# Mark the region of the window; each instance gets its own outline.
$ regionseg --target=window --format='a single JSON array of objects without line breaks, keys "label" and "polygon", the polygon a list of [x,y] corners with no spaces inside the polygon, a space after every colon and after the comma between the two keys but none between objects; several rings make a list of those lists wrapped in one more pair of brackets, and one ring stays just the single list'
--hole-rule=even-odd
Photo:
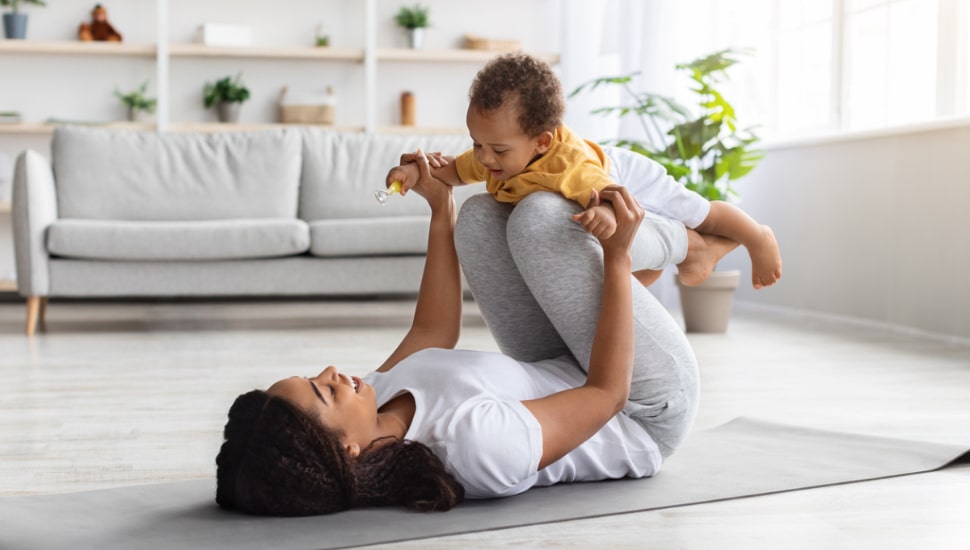
[{"label": "window", "polygon": [[844,16],[845,36],[845,48],[843,53],[845,101],[841,126],[845,128],[867,128],[928,120],[934,118],[936,114],[938,20],[936,0],[845,0]]},{"label": "window", "polygon": [[832,66],[834,18],[832,2],[817,0],[777,1],[776,61],[776,118],[773,126],[790,131],[815,130],[830,127],[835,123],[836,112],[832,94],[834,84]]},{"label": "window", "polygon": [[867,129],[926,121],[942,116],[967,115],[970,107],[970,0],[750,0],[726,2],[695,0],[694,13],[706,13],[712,21],[716,47],[755,47],[756,57],[737,66],[731,95],[745,120],[761,121],[765,135],[794,135],[820,131]]}]

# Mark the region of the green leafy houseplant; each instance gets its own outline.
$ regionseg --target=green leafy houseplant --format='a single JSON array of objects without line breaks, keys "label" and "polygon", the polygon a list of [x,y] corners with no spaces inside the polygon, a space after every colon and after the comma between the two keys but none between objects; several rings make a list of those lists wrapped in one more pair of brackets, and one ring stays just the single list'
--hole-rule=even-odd
[{"label": "green leafy houseplant", "polygon": [[429,8],[421,6],[419,3],[412,6],[401,6],[395,17],[396,23],[401,27],[408,29],[426,28],[430,25],[429,18]]},{"label": "green leafy houseplant", "polygon": [[222,78],[214,83],[206,83],[204,90],[204,104],[206,108],[210,108],[214,105],[221,102],[226,103],[242,103],[249,99],[250,95],[250,90],[241,82],[241,74],[237,74],[235,78],[229,77]]},{"label": "green leafy houseplant", "polygon": [[601,107],[592,112],[597,114],[638,117],[645,139],[614,139],[607,142],[644,155],[662,164],[670,175],[690,189],[710,200],[725,200],[736,198],[738,194],[731,183],[752,171],[765,154],[754,146],[761,139],[750,129],[738,129],[734,108],[715,86],[727,77],[727,69],[739,62],[738,56],[749,51],[727,49],[675,66],[679,70],[687,72],[692,82],[691,91],[697,94],[697,108],[694,112],[671,98],[652,93],[635,91],[630,84],[638,72],[623,76],[598,78],[580,85],[570,96],[605,85],[620,86],[631,103],[626,105]]},{"label": "green leafy houseplant", "polygon": [[114,94],[129,110],[131,116],[140,111],[151,113],[155,111],[157,100],[146,96],[148,83],[146,80],[138,89],[126,94],[121,93],[116,87]]},{"label": "green leafy houseplant", "polygon": [[19,13],[19,4],[30,4],[42,6],[46,6],[46,3],[42,0],[0,0],[0,5],[4,6],[8,6],[12,7],[12,13]]}]

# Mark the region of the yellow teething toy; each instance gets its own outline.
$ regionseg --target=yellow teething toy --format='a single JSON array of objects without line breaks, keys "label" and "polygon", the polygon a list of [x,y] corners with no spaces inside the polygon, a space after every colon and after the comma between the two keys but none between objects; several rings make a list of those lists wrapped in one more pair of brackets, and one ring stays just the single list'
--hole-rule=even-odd
[{"label": "yellow teething toy", "polygon": [[398,194],[401,192],[402,184],[400,181],[394,181],[386,189],[377,190],[374,195],[376,200],[382,205],[386,204],[388,197],[394,194]]}]

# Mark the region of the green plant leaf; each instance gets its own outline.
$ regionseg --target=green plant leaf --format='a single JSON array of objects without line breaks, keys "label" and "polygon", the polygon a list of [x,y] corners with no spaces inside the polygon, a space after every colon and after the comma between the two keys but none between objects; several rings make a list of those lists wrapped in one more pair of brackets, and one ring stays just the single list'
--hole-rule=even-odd
[{"label": "green plant leaf", "polygon": [[752,129],[738,130],[735,108],[716,87],[718,83],[728,78],[727,71],[745,56],[751,54],[751,50],[726,49],[675,66],[679,70],[686,72],[691,82],[689,89],[698,97],[694,109],[687,108],[671,98],[657,94],[635,91],[631,86],[637,73],[596,78],[578,86],[569,97],[604,86],[620,86],[629,102],[625,105],[600,107],[592,111],[598,115],[624,117],[633,116],[639,120],[645,139],[614,139],[607,142],[647,156],[664,166],[669,175],[709,200],[726,200],[739,196],[729,182],[747,175],[765,157],[763,152],[752,148],[760,139]]},{"label": "green plant leaf", "polygon": [[206,83],[203,92],[204,104],[206,108],[210,108],[218,102],[244,102],[250,98],[250,91],[242,82],[240,72],[234,77],[225,77],[216,81],[215,83]]},{"label": "green plant leaf", "polygon": [[407,29],[424,28],[430,26],[429,15],[430,8],[416,4],[412,6],[401,6],[394,18],[396,23],[401,27]]}]

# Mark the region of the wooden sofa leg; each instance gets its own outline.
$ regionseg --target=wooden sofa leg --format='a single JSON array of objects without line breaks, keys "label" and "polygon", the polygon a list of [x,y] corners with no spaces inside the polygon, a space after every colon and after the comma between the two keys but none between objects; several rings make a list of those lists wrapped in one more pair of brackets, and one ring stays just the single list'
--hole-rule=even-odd
[{"label": "wooden sofa leg", "polygon": [[48,297],[42,297],[41,300],[39,315],[39,324],[43,327],[46,323],[46,313],[48,302]]},{"label": "wooden sofa leg", "polygon": [[44,298],[39,296],[27,296],[27,310],[26,333],[29,337],[35,333],[39,318],[42,314]]}]

